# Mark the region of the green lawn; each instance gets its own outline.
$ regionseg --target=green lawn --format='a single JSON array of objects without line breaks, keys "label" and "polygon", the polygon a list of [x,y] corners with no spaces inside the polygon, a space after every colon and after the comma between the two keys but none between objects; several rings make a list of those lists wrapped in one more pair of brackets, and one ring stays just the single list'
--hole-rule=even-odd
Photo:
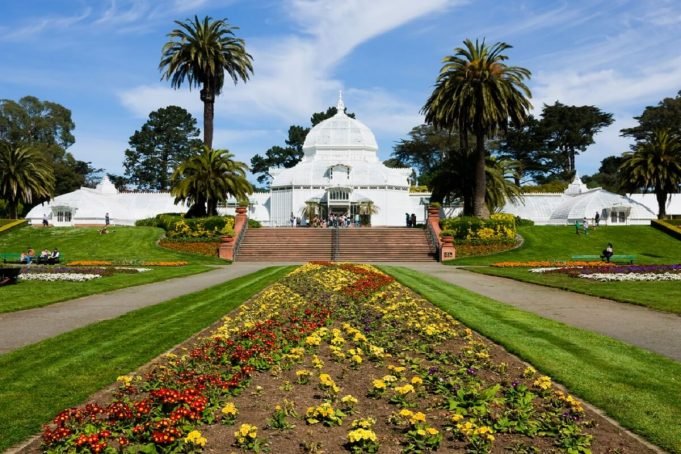
[{"label": "green lawn", "polygon": [[602,409],[621,424],[671,452],[681,453],[681,379],[681,363],[601,335],[578,329],[525,312],[417,272],[399,267],[380,267],[465,324],[532,364],[539,370],[565,385],[571,392]]},{"label": "green lawn", "polygon": [[133,371],[213,323],[258,292],[290,272],[295,267],[272,267],[199,292],[125,314],[118,318],[87,326],[0,356],[0,452],[40,431],[42,425],[48,422],[63,409],[80,404],[96,391],[114,382],[117,376]]},{"label": "green lawn", "polygon": [[490,256],[461,258],[446,263],[452,265],[487,265],[503,261],[570,260],[573,255],[599,255],[609,242],[613,243],[615,254],[637,255],[636,263],[648,264],[665,263],[679,263],[681,259],[681,242],[649,226],[641,226],[601,227],[590,230],[588,235],[576,235],[574,226],[530,226],[518,228],[519,233],[524,239],[524,243],[520,248]]},{"label": "green lawn", "polygon": [[109,260],[117,262],[144,261],[170,261],[183,260],[195,264],[225,264],[226,262],[216,257],[210,257],[176,252],[158,247],[156,243],[163,233],[162,229],[150,227],[112,227],[109,234],[101,235],[98,228],[39,228],[25,227],[8,232],[0,236],[0,253],[19,253],[31,247],[38,253],[45,248],[52,250],[58,247],[67,262],[73,260]]},{"label": "green lawn", "polygon": [[10,285],[0,288],[0,313],[11,312],[45,306],[59,302],[128,287],[161,281],[172,278],[181,277],[208,271],[215,268],[205,265],[189,265],[177,267],[154,267],[149,271],[133,274],[118,274],[85,282],[65,282],[23,281],[16,285]]},{"label": "green lawn", "polygon": [[160,281],[171,278],[190,275],[210,270],[210,265],[224,265],[228,263],[217,258],[181,253],[161,248],[155,244],[164,232],[160,229],[149,227],[113,227],[110,234],[100,235],[98,228],[38,228],[24,227],[0,235],[0,253],[18,253],[32,247],[38,252],[44,248],[51,250],[58,247],[66,262],[73,260],[108,260],[120,263],[131,263],[173,261],[187,261],[190,265],[178,267],[154,267],[152,271],[134,274],[120,274],[82,283],[68,282],[49,282],[27,281],[14,285],[0,288],[0,313],[39,307],[80,297],[137,285]]},{"label": "green lawn", "polygon": [[561,274],[541,274],[529,272],[527,268],[467,267],[469,271],[498,276],[572,291],[605,298],[617,301],[639,305],[662,311],[681,314],[681,284],[677,281],[633,282],[601,282],[571,277]]},{"label": "green lawn", "polygon": [[648,226],[599,227],[591,230],[587,236],[575,234],[575,226],[531,226],[518,228],[524,239],[523,245],[517,249],[489,256],[463,258],[447,262],[448,265],[464,266],[471,265],[470,271],[506,277],[522,281],[559,288],[576,292],[644,306],[667,312],[681,313],[681,285],[677,282],[599,282],[569,277],[563,275],[530,273],[527,268],[497,268],[488,266],[498,262],[513,261],[523,262],[532,261],[569,261],[573,255],[598,255],[608,242],[613,243],[616,254],[637,255],[636,264],[670,264],[681,263],[681,241]]}]

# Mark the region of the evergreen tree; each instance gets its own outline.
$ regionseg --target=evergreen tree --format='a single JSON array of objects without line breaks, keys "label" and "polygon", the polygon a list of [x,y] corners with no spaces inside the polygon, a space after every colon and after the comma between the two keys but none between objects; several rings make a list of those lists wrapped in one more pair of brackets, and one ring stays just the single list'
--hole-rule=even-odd
[{"label": "evergreen tree", "polygon": [[176,167],[189,158],[200,153],[202,143],[199,137],[200,132],[195,118],[183,108],[176,106],[167,106],[151,113],[146,123],[129,138],[129,148],[125,150],[125,156],[124,165],[127,182],[136,186],[141,189],[160,190],[164,191],[169,190],[171,177]]}]

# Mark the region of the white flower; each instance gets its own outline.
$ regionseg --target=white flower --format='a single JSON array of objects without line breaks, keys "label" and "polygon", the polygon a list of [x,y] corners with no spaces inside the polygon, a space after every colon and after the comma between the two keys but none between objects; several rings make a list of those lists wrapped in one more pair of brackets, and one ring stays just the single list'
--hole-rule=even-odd
[{"label": "white flower", "polygon": [[530,272],[537,273],[542,273],[550,271],[559,270],[564,268],[562,267],[545,267],[541,268],[535,268],[529,269]]},{"label": "white flower", "polygon": [[60,273],[27,273],[25,274],[20,274],[19,278],[22,280],[46,281],[51,282],[58,281],[62,281],[83,282],[99,278],[102,276],[95,274]]},{"label": "white flower", "polygon": [[580,278],[596,280],[604,282],[613,281],[668,281],[681,280],[681,273],[675,273],[668,272],[664,273],[604,273],[582,274],[579,275]]}]

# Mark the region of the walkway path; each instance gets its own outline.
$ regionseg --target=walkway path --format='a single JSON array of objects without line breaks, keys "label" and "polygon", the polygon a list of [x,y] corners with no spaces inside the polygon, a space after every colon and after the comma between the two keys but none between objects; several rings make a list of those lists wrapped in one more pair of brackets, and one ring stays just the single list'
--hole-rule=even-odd
[{"label": "walkway path", "polygon": [[110,292],[88,296],[39,308],[0,314],[0,354],[100,321],[115,318],[125,313],[144,307],[154,305],[173,298],[198,291],[244,275],[252,273],[269,266],[278,265],[273,263],[239,263],[228,266],[222,266],[214,270],[194,275],[148,284],[126,288]]},{"label": "walkway path", "polygon": [[[514,281],[509,279],[483,275],[436,263],[386,263],[386,265],[402,266],[416,270],[483,295],[530,312],[577,327],[600,333],[681,361],[681,317],[631,305],[546,287]],[[40,308],[0,315],[0,354],[102,320],[114,318],[124,313],[209,287],[259,270],[265,267],[284,263],[238,263],[197,275],[160,282],[77,299]]]},{"label": "walkway path", "polygon": [[681,362],[681,316],[661,312],[630,304],[619,303],[609,300],[499,277],[484,275],[449,266],[443,266],[437,263],[429,264],[417,263],[403,264],[395,263],[394,266],[403,266],[432,276],[496,300],[565,324],[599,333],[660,354]]}]

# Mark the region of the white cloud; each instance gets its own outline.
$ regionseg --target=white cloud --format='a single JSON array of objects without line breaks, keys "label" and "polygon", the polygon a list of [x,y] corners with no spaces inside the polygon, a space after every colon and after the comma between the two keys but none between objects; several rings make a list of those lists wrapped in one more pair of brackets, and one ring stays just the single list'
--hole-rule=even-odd
[{"label": "white cloud", "polygon": [[533,81],[534,107],[537,112],[541,110],[543,103],[552,104],[557,100],[564,104],[577,105],[595,105],[606,110],[629,105],[648,99],[660,98],[674,93],[678,90],[681,77],[681,56],[659,65],[639,71],[634,70],[624,74],[615,69],[607,69],[589,72],[566,71],[537,74]]},{"label": "white cloud", "polygon": [[[265,115],[287,122],[305,122],[311,113],[322,109],[335,101],[338,90],[344,88],[344,84],[333,77],[333,71],[340,62],[358,46],[374,37],[421,17],[434,13],[464,2],[455,0],[425,0],[418,2],[407,0],[378,0],[371,2],[352,0],[341,2],[330,0],[315,1],[307,0],[291,0],[282,8],[303,31],[301,35],[290,35],[274,39],[248,42],[247,48],[254,58],[254,74],[249,81],[236,87],[226,84],[225,91],[216,104],[216,112],[227,115],[251,116],[255,118]],[[197,106],[184,95],[167,90],[147,86],[137,87],[120,94],[121,102],[139,116],[146,115],[161,103],[179,104],[195,113]]]},{"label": "white cloud", "polygon": [[69,16],[54,16],[36,17],[32,18],[25,24],[14,24],[11,26],[0,26],[0,41],[21,41],[36,38],[44,32],[52,32],[56,30],[66,29],[81,23],[91,16],[92,10],[86,7],[82,12]]}]

